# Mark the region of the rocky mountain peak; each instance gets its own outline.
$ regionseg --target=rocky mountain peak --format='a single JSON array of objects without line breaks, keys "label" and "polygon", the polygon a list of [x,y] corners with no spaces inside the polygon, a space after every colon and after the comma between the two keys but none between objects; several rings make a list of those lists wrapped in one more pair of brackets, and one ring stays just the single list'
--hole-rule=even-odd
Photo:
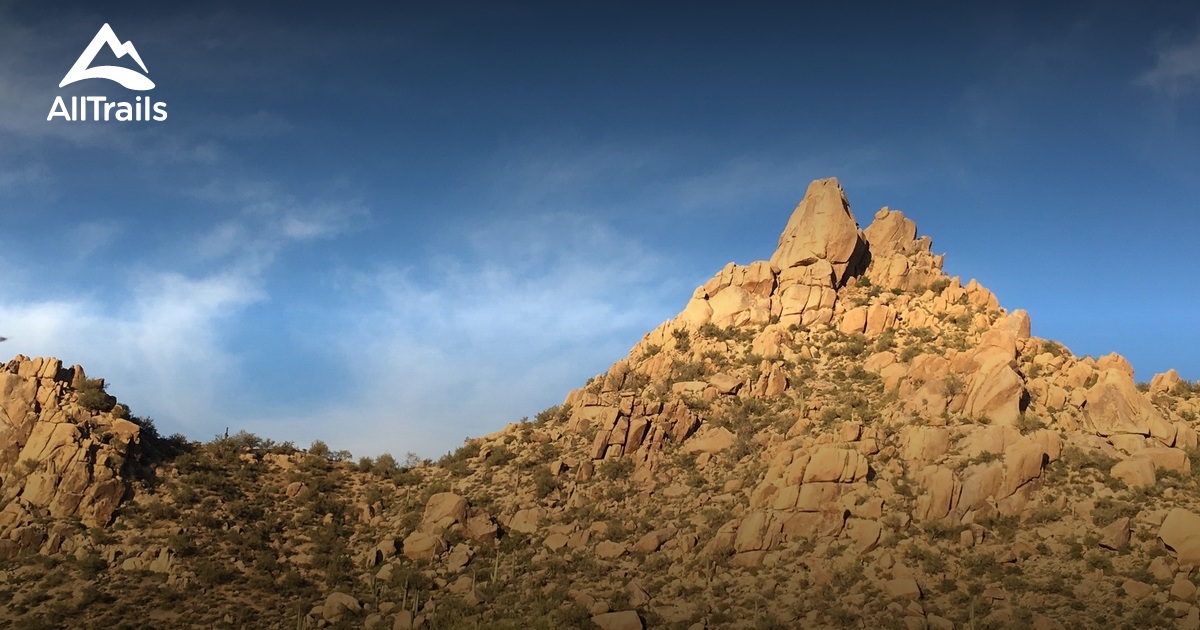
[{"label": "rocky mountain peak", "polygon": [[931,240],[927,237],[916,238],[916,225],[899,211],[883,208],[865,232],[859,229],[845,192],[834,177],[813,181],[791,216],[769,261],[761,261],[742,266],[730,262],[718,275],[697,290],[677,321],[685,326],[766,324],[772,321],[806,325],[832,322],[839,289],[862,278],[883,288],[911,291],[925,287],[942,277],[942,257],[930,254]]},{"label": "rocky mountain peak", "polygon": [[841,186],[829,179],[814,181],[791,216],[771,260],[727,265],[694,292],[681,313],[644,336],[625,357],[548,410],[467,443],[436,463],[364,458],[355,465],[319,442],[306,451],[242,433],[144,458],[149,473],[131,482],[130,460],[164,442],[105,393],[103,383],[54,359],[17,358],[0,369],[0,564],[0,626],[11,621],[117,628],[148,593],[159,597],[150,626],[333,628],[594,627],[606,629],[901,626],[913,628],[1200,627],[1200,468],[1200,386],[1169,370],[1141,386],[1122,356],[1078,357],[1060,343],[1034,336],[1027,312],[1007,309],[980,282],[949,276],[912,219],[886,206],[860,231]]}]

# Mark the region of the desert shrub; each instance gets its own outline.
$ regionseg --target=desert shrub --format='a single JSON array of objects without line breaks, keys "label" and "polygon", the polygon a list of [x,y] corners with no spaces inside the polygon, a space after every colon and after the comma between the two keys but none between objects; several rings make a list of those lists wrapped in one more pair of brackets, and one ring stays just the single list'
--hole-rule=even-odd
[{"label": "desert shrub", "polygon": [[1026,520],[1026,525],[1034,525],[1054,523],[1059,521],[1066,516],[1066,512],[1061,508],[1053,506],[1043,506],[1034,509],[1029,515]]},{"label": "desert shrub", "polygon": [[746,342],[751,341],[754,336],[754,331],[749,329],[733,326],[722,328],[715,325],[710,322],[700,327],[699,334],[705,337],[719,341],[732,341]]},{"label": "desert shrub", "polygon": [[927,535],[932,540],[945,540],[957,542],[962,532],[970,528],[966,525],[939,520],[934,520],[923,523],[922,528]]},{"label": "desert shrub", "polygon": [[899,360],[903,363],[909,363],[918,356],[924,353],[925,349],[924,344],[916,343],[907,346],[902,350],[899,356]]},{"label": "desert shrub", "polygon": [[106,392],[104,379],[85,379],[77,390],[77,402],[86,409],[96,412],[105,412],[112,411],[117,400]]},{"label": "desert shrub", "polygon": [[1131,503],[1106,497],[1102,497],[1096,501],[1092,514],[1093,523],[1098,527],[1104,527],[1123,517],[1133,518],[1139,512],[1139,508],[1135,505]]},{"label": "desert shrub", "polygon": [[672,332],[676,347],[681,352],[688,352],[691,347],[691,339],[687,330],[681,329],[677,329]]},{"label": "desert shrub", "polygon": [[999,515],[994,515],[980,520],[979,524],[992,531],[1001,539],[1012,539],[1016,534],[1020,525],[1020,518],[1016,515],[1003,516]]},{"label": "desert shrub", "polygon": [[874,352],[881,352],[890,350],[895,347],[895,341],[896,331],[893,329],[886,330],[876,337],[874,347]]},{"label": "desert shrub", "polygon": [[535,470],[533,477],[535,495],[540,499],[547,497],[559,487],[558,481],[553,475],[547,467],[543,466]]},{"label": "desert shrub", "polygon": [[324,458],[329,458],[331,451],[327,444],[321,440],[314,440],[308,450],[309,454]]},{"label": "desert shrub", "polygon": [[640,391],[650,384],[650,378],[648,375],[641,373],[635,372],[627,375],[624,382],[622,389],[636,391]]},{"label": "desert shrub", "polygon": [[516,453],[512,451],[505,445],[499,445],[493,449],[487,457],[486,461],[489,466],[502,466],[513,461],[517,457]]},{"label": "desert shrub", "polygon": [[88,551],[87,553],[75,559],[75,563],[84,578],[88,580],[93,580],[102,572],[108,568],[108,564],[99,553],[93,549]]},{"label": "desert shrub", "polygon": [[563,422],[570,418],[571,410],[571,405],[555,405],[544,410],[535,415],[535,424],[542,425],[549,423]]},{"label": "desert shrub", "polygon": [[923,546],[913,545],[908,548],[906,555],[911,559],[919,564],[925,572],[931,574],[940,573],[946,569],[946,561],[939,551]]},{"label": "desert shrub", "polygon": [[948,397],[953,397],[963,392],[965,383],[961,376],[957,374],[952,373],[946,375],[943,379],[942,386],[944,394]]},{"label": "desert shrub", "polygon": [[464,462],[468,460],[475,459],[480,454],[481,448],[481,444],[477,441],[471,440],[468,438],[463,445],[451,453],[447,453],[437,461],[437,465],[444,467],[448,467],[455,463]]},{"label": "desert shrub", "polygon": [[674,360],[671,366],[671,380],[675,382],[692,381],[701,379],[705,373],[705,368],[702,362],[685,362]]},{"label": "desert shrub", "polygon": [[375,473],[381,476],[387,477],[392,475],[400,470],[400,466],[393,456],[389,452],[385,452],[378,456],[375,460],[373,469]]},{"label": "desert shrub", "polygon": [[854,358],[860,356],[866,350],[867,340],[866,336],[861,333],[852,333],[843,341],[830,347],[830,354],[834,356],[842,356],[850,358]]},{"label": "desert shrub", "polygon": [[1106,479],[1109,471],[1118,461],[1097,449],[1089,449],[1085,450],[1075,445],[1068,445],[1063,450],[1059,461],[1063,466],[1055,465],[1053,469],[1062,469],[1076,471],[1082,473],[1094,473]]},{"label": "desert shrub", "polygon": [[1023,412],[1019,415],[1015,427],[1023,434],[1045,428],[1046,426],[1045,422],[1038,418],[1029,414]]},{"label": "desert shrub", "polygon": [[614,480],[625,479],[632,473],[634,466],[633,460],[623,457],[605,460],[600,466],[598,471],[600,475],[610,480]]}]

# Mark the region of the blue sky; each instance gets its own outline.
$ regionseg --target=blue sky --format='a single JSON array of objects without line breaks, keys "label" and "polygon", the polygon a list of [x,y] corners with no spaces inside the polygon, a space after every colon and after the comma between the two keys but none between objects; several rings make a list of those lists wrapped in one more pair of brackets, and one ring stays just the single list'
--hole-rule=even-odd
[{"label": "blue sky", "polygon": [[[6,354],[55,355],[108,379],[112,392],[167,431],[205,440],[229,427],[304,444],[318,438],[358,454],[414,451],[431,457],[550,405],[625,354],[643,333],[681,310],[692,290],[727,262],[765,259],[810,179],[838,176],[863,227],[882,204],[907,211],[946,257],[947,271],[984,282],[1006,307],[1030,310],[1035,334],[1063,341],[1078,354],[1124,353],[1143,379],[1170,367],[1200,379],[1200,284],[1196,256],[1200,217],[1200,11],[1193,2],[1063,2],[983,8],[956,3],[831,3],[744,7],[721,4],[427,3],[49,3],[0,0],[0,329]],[[105,22],[138,49],[170,118],[147,124],[46,122],[54,96],[89,94],[130,101],[135,94],[103,79],[56,87],[97,30]]]}]

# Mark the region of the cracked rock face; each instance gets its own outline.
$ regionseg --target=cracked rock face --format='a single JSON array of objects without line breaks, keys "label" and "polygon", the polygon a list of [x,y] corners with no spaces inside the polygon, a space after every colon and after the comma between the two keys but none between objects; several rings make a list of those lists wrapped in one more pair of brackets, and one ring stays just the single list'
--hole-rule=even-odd
[{"label": "cracked rock face", "polygon": [[121,408],[108,405],[111,410],[99,412],[80,404],[78,386],[87,382],[80,367],[64,369],[59,359],[18,357],[0,369],[0,489],[0,531],[9,532],[25,525],[38,515],[78,518],[84,525],[101,527],[108,524],[126,492],[127,484],[122,475],[126,458],[139,442],[140,426],[119,416]]}]

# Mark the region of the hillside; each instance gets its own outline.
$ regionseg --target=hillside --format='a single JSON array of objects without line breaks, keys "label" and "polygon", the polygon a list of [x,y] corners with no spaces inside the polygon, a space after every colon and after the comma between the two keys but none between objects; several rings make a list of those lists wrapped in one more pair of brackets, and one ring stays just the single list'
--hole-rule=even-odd
[{"label": "hillside", "polygon": [[16,627],[395,628],[770,628],[865,627],[936,628],[1200,628],[1200,473],[1191,467],[1199,448],[1200,386],[1169,371],[1140,386],[1122,356],[1078,357],[1062,344],[1032,336],[1028,313],[1005,309],[987,288],[946,275],[931,243],[902,212],[884,208],[861,230],[836,179],[814,181],[788,221],[771,258],[744,266],[729,264],[695,292],[678,316],[650,332],[610,369],[567,395],[563,404],[474,440],[437,462],[350,459],[317,443],[306,451],[244,433],[200,443],[163,435],[107,394],[103,382],[55,359],[16,357],[0,370],[0,622]]}]

